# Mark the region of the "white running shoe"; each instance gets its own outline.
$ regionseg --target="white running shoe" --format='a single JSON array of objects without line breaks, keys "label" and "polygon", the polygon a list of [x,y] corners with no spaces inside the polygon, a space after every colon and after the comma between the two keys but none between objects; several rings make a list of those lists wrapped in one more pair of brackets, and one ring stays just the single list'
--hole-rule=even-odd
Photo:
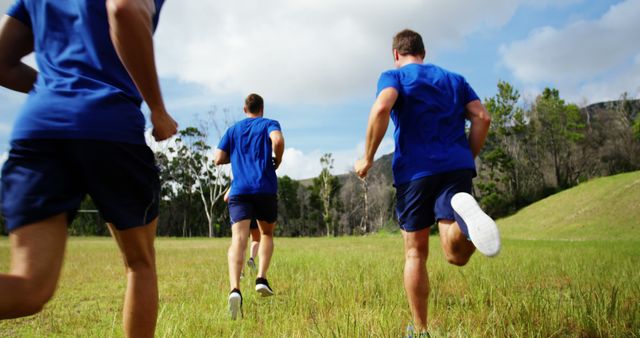
[{"label": "white running shoe", "polygon": [[230,315],[232,320],[236,320],[239,313],[242,317],[242,296],[239,290],[235,289],[229,294],[228,300],[229,308]]},{"label": "white running shoe", "polygon": [[457,193],[452,197],[451,204],[456,213],[460,216],[467,226],[470,239],[477,249],[483,254],[490,257],[495,256],[499,253],[501,245],[499,231],[494,220],[481,209],[474,197],[467,193]]},{"label": "white running shoe", "polygon": [[256,280],[256,285],[255,290],[259,293],[260,293],[262,297],[266,297],[274,295],[273,291],[269,285],[267,279],[258,277]]}]

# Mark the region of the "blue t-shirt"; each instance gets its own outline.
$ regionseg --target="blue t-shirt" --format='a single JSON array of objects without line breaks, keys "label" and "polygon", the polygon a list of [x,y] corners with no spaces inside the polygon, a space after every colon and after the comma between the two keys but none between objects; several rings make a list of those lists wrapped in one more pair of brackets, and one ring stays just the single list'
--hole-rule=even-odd
[{"label": "blue t-shirt", "polygon": [[[15,123],[11,140],[42,138],[69,139],[95,139],[140,144],[145,144],[144,134],[145,120],[140,108],[142,97],[118,57],[110,37],[105,1],[87,0],[17,0],[10,8],[7,14],[30,27],[33,33],[35,55],[39,70],[38,78]],[[153,20],[155,29],[164,0],[155,0],[156,12]]]},{"label": "blue t-shirt", "polygon": [[218,148],[229,154],[230,158],[233,176],[233,182],[230,192],[230,196],[248,194],[277,194],[277,178],[272,158],[272,144],[269,134],[273,131],[281,131],[280,124],[275,120],[259,117],[257,118],[247,118],[236,123],[227,130],[219,143]]},{"label": "blue t-shirt", "polygon": [[424,177],[446,172],[463,169],[475,169],[474,161],[465,132],[465,105],[472,101],[478,100],[478,96],[462,76],[431,64],[409,64],[400,68],[382,73],[378,82],[378,93],[387,88],[395,88],[398,93],[398,98],[391,112],[391,117],[395,126],[394,136],[395,142],[395,149],[392,167],[396,186]]}]

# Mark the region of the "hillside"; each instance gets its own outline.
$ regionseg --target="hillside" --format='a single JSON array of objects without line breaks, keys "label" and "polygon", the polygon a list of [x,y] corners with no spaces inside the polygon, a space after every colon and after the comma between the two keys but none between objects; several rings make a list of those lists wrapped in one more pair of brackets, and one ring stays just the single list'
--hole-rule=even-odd
[{"label": "hillside", "polygon": [[498,221],[502,233],[505,238],[538,239],[589,240],[596,239],[615,240],[619,239],[628,240],[640,240],[640,171],[638,171],[593,180],[551,196],[524,208],[514,215]]}]

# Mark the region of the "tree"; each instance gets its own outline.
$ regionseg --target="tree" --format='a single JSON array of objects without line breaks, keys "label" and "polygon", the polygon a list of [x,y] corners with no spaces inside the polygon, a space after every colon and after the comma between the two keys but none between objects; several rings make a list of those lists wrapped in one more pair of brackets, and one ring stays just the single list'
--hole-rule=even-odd
[{"label": "tree", "polygon": [[533,191],[539,187],[542,180],[542,172],[538,161],[532,158],[533,154],[530,150],[532,136],[525,109],[519,106],[520,94],[509,82],[498,81],[498,92],[495,96],[485,100],[485,105],[492,118],[492,122],[484,150],[480,156],[482,166],[487,169],[483,173],[488,176],[487,182],[482,182],[477,186],[481,191],[481,202],[493,216],[511,213],[516,208],[527,203]]},{"label": "tree", "polygon": [[281,220],[279,228],[287,235],[300,236],[302,235],[302,229],[292,229],[292,224],[294,220],[298,220],[301,215],[300,201],[299,200],[298,192],[300,188],[300,183],[285,175],[284,177],[278,178],[278,186],[279,208],[280,210],[279,215]]},{"label": "tree", "polygon": [[228,185],[229,179],[221,166],[215,166],[213,163],[211,148],[207,143],[208,137],[208,128],[203,131],[193,127],[189,127],[180,131],[178,139],[176,139],[176,154],[190,174],[194,184],[188,188],[197,193],[201,201],[207,222],[209,237],[214,237],[214,232],[213,223],[216,204],[220,202]]},{"label": "tree", "polygon": [[323,169],[317,179],[314,179],[314,187],[318,187],[317,188],[322,205],[322,215],[326,230],[326,236],[336,235],[335,230],[334,217],[332,217],[332,210],[335,206],[335,197],[339,189],[339,182],[337,178],[331,174],[331,169],[332,171],[334,161],[331,153],[326,153],[321,157],[320,162]]},{"label": "tree", "polygon": [[362,193],[363,201],[363,215],[362,220],[360,226],[361,230],[363,233],[367,233],[370,229],[369,224],[370,223],[369,218],[369,190],[368,183],[366,179],[361,179],[363,194]]},{"label": "tree", "polygon": [[567,104],[561,98],[557,89],[546,88],[536,100],[532,122],[536,128],[539,143],[542,151],[550,156],[556,187],[562,189],[569,187],[577,183],[577,179],[581,173],[579,168],[575,165],[576,146],[584,137],[584,129],[585,125],[582,120],[579,108],[574,104]]},{"label": "tree", "polygon": [[[164,212],[160,215],[163,221],[159,226],[159,233],[166,231],[170,234],[180,233],[185,236],[209,234],[208,236],[220,235],[224,229],[219,224],[227,221],[227,215],[222,198],[229,183],[229,177],[225,167],[213,165],[212,147],[208,144],[212,138],[217,142],[221,136],[223,131],[215,118],[218,111],[214,109],[207,114],[206,118],[199,120],[199,127],[188,127],[180,131],[173,145],[164,152],[156,152],[156,160],[161,170],[161,176]],[[178,220],[181,225],[180,231],[176,231],[173,224]],[[224,125],[232,124],[225,117]],[[206,223],[206,228],[201,227],[202,223]]]}]

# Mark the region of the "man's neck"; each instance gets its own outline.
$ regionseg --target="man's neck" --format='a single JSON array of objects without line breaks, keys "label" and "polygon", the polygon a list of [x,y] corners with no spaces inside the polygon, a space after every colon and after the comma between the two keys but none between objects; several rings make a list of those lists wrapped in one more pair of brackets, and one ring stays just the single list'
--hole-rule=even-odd
[{"label": "man's neck", "polygon": [[425,59],[419,56],[411,55],[403,55],[405,56],[400,56],[397,62],[396,61],[397,68],[400,68],[406,65],[411,64],[423,64]]},{"label": "man's neck", "polygon": [[263,113],[256,114],[250,113],[245,113],[246,117],[249,118],[256,118],[263,117]]}]

